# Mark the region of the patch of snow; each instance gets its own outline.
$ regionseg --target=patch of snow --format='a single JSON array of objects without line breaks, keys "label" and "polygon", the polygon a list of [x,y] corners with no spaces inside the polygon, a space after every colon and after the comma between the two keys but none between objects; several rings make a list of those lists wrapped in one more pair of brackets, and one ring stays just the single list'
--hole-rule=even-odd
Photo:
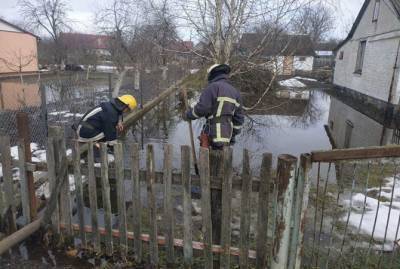
[{"label": "patch of snow", "polygon": [[294,78],[290,78],[292,79],[282,80],[284,81],[279,81],[279,84],[282,86],[292,88],[303,88],[307,86],[303,83]]},{"label": "patch of snow", "polygon": [[295,79],[305,80],[308,81],[312,81],[317,82],[317,80],[315,79],[303,77],[296,76],[298,77],[295,77]]},{"label": "patch of snow", "polygon": [[[394,177],[386,178],[387,183],[382,188],[381,196],[389,199],[390,201],[392,194],[392,187],[395,182],[395,186],[393,190],[393,200],[390,215],[389,217],[390,202],[380,202],[378,211],[378,201],[376,198],[368,197],[361,193],[353,195],[352,209],[356,209],[350,213],[349,225],[358,230],[362,216],[364,200],[366,199],[366,208],[360,229],[360,234],[372,235],[374,227],[375,219],[376,218],[376,224],[374,234],[374,239],[383,243],[385,250],[392,251],[395,246],[392,242],[398,240],[400,236],[400,231],[398,232],[397,239],[396,237],[398,222],[400,218],[400,182],[398,177],[396,175],[396,183]],[[385,242],[383,242],[387,223],[389,223]],[[347,213],[340,219],[345,222],[347,221]],[[345,205],[350,206],[350,200],[344,200]],[[376,187],[371,189],[367,191],[376,190]],[[377,245],[374,247],[383,247]]]},{"label": "patch of snow", "polygon": [[316,54],[319,56],[331,56],[333,55],[333,51],[316,51]]},{"label": "patch of snow", "polygon": [[56,116],[59,115],[65,114],[69,112],[68,110],[66,111],[56,111],[48,113],[48,115]]}]

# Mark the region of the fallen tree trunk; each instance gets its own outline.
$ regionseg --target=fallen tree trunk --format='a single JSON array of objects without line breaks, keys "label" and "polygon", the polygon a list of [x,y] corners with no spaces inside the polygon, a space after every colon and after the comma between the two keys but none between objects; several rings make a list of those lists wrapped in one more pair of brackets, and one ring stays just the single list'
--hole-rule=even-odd
[{"label": "fallen tree trunk", "polygon": [[159,95],[155,98],[144,105],[142,109],[133,111],[125,116],[124,115],[124,120],[123,124],[125,128],[127,128],[140,119],[147,113],[160,103],[165,100],[166,96],[167,97],[176,91],[179,87],[183,80],[180,80],[164,91]]}]

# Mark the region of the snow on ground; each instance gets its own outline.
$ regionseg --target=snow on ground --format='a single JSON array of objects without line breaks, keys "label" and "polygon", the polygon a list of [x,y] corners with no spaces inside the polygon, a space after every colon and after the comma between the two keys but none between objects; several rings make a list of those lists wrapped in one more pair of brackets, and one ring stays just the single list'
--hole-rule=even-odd
[{"label": "snow on ground", "polygon": [[315,79],[305,77],[301,77],[298,76],[294,78],[297,79],[309,81],[317,82],[317,80]]},{"label": "snow on ground", "polygon": [[305,88],[306,86],[306,85],[295,78],[292,78],[290,79],[279,81],[279,84],[284,87],[295,88]]},{"label": "snow on ground", "polygon": [[50,115],[55,116],[59,116],[64,117],[66,118],[75,116],[76,117],[81,117],[85,114],[79,113],[71,113],[71,112],[67,110],[65,111],[56,111],[48,113]]},{"label": "snow on ground", "polygon": [[[376,222],[374,234],[374,239],[383,243],[387,223],[389,223],[385,242],[385,251],[392,251],[394,246],[393,242],[399,239],[400,235],[400,231],[397,231],[398,223],[400,219],[400,183],[399,178],[397,175],[395,183],[393,177],[385,179],[387,183],[382,187],[381,197],[384,197],[390,200],[392,195],[392,189],[394,182],[395,185],[393,191],[393,203],[390,211],[390,201],[380,203],[378,211],[378,199],[366,196],[362,193],[358,193],[353,196],[352,206],[353,210],[350,215],[349,224],[351,226],[357,231],[361,220],[362,219],[362,222],[360,230],[360,234],[371,236],[374,228],[375,219],[376,217]],[[363,217],[362,214],[365,197],[366,199],[366,211]],[[347,213],[340,219],[345,222],[347,221]],[[345,205],[350,206],[350,200],[344,200]],[[380,189],[372,188],[367,191],[375,191]],[[380,248],[383,246],[376,245],[375,247]],[[390,218],[389,215],[389,210],[390,212]]]}]

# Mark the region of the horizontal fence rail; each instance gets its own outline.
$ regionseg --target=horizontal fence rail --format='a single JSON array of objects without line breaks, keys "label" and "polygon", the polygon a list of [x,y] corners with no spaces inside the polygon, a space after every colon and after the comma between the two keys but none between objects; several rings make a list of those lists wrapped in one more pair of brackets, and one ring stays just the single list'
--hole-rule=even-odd
[{"label": "horizontal fence rail", "polygon": [[[227,148],[222,151],[212,151],[202,148],[199,153],[199,175],[195,175],[189,146],[181,146],[181,171],[172,168],[173,146],[165,144],[163,156],[155,156],[153,146],[149,144],[145,151],[141,151],[138,144],[133,143],[112,145],[114,160],[109,158],[110,147],[103,143],[99,145],[72,142],[72,154],[67,156],[66,143],[63,133],[58,127],[49,132],[46,163],[27,161],[24,157],[25,144],[21,140],[17,146],[19,159],[12,158],[10,141],[8,137],[0,137],[0,158],[3,176],[0,186],[0,219],[2,227],[7,227],[6,234],[11,234],[32,221],[28,192],[27,172],[45,171],[46,177],[35,182],[35,187],[49,183],[49,190],[60,189],[51,218],[52,229],[57,233],[78,238],[82,248],[109,256],[118,252],[124,259],[133,259],[138,263],[148,262],[154,266],[173,267],[181,263],[187,268],[329,268],[333,267],[350,268],[399,268],[400,188],[398,163],[400,155],[400,146],[321,151],[301,155],[300,160],[290,155],[278,155],[277,169],[272,168],[273,156],[267,153],[263,154],[259,173],[250,169],[250,153],[244,149],[242,168],[239,175],[234,174],[232,167],[233,160],[232,149]],[[155,159],[162,159],[162,171],[155,170]],[[201,190],[200,198],[192,196],[192,186]],[[24,222],[16,223],[20,213]],[[141,159],[146,165],[144,170],[140,168]],[[82,154],[82,147],[88,148],[87,153]]]}]

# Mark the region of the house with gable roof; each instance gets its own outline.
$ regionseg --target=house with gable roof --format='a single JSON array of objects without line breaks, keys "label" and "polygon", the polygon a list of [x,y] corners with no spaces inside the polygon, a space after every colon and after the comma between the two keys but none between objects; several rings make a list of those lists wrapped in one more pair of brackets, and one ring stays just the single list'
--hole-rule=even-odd
[{"label": "house with gable roof", "polygon": [[336,55],[335,60],[335,69],[333,82],[337,89],[355,94],[365,100],[381,102],[386,102],[391,104],[398,105],[400,97],[400,77],[399,73],[400,55],[400,0],[365,0],[365,1],[351,30],[347,37],[335,50]]},{"label": "house with gable roof", "polygon": [[38,58],[37,43],[39,38],[35,35],[17,26],[2,19],[0,19],[0,74],[27,73],[38,72]]}]

